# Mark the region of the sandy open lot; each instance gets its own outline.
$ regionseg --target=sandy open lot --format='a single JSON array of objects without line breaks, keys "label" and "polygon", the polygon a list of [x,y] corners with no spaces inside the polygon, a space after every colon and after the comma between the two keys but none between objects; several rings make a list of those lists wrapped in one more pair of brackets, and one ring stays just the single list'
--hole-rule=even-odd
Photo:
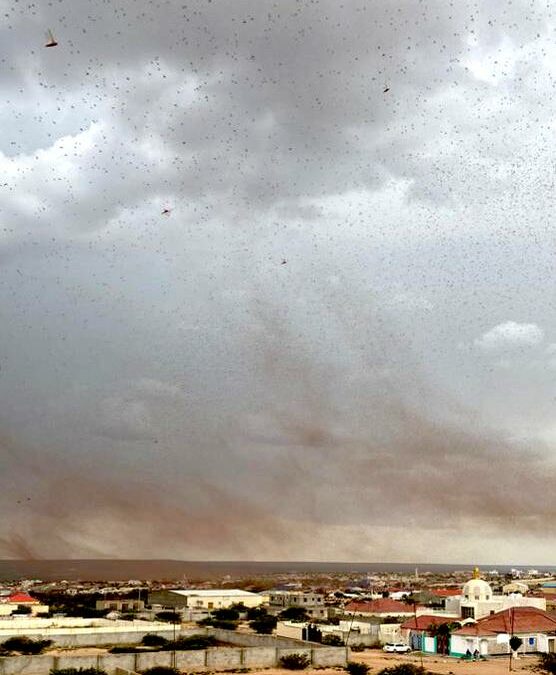
[{"label": "sandy open lot", "polygon": [[[509,671],[509,657],[494,657],[488,660],[475,662],[435,655],[429,656],[423,656],[423,666],[432,672],[442,675],[498,675]],[[420,665],[421,661],[418,654],[400,655],[388,654],[378,650],[369,650],[365,652],[352,654],[352,660],[367,663],[370,667],[370,672],[375,673],[386,667],[405,662],[409,662]],[[538,660],[536,656],[526,656],[512,660],[512,672],[530,672],[532,666],[537,665]]]},{"label": "sandy open lot", "polygon": [[[459,659],[435,656],[423,656],[423,667],[431,672],[440,675],[502,675],[509,672],[509,660],[505,658],[492,658],[486,661],[470,662]],[[368,650],[370,651],[352,654],[352,660],[365,662],[370,667],[369,674],[375,674],[384,668],[393,666],[400,663],[408,662],[420,665],[421,661],[419,656],[414,654],[406,655],[386,654],[378,650]],[[512,672],[528,673],[532,675],[534,666],[539,662],[535,656],[528,656],[512,661]],[[302,672],[308,675],[337,675],[345,670],[339,668],[335,669],[329,669],[307,670]],[[258,671],[251,671],[253,675],[291,675],[292,671],[277,669],[269,669]]]}]

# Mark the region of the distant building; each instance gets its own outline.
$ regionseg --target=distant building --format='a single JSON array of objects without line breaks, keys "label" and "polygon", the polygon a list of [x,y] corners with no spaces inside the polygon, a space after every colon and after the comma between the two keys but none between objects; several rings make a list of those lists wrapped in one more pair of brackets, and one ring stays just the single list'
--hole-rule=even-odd
[{"label": "distant building", "polygon": [[355,601],[351,602],[344,608],[345,612],[355,616],[368,617],[377,617],[381,618],[390,617],[403,617],[412,616],[415,612],[412,605],[389,598],[382,598],[369,601]]},{"label": "distant building", "polygon": [[552,581],[550,582],[546,582],[541,585],[541,589],[542,593],[551,594],[556,594],[556,581]]},{"label": "distant building", "polygon": [[270,591],[268,595],[269,599],[270,610],[279,611],[292,607],[298,607],[304,609],[311,618],[327,618],[328,614],[324,595],[310,592],[286,591]]},{"label": "distant building", "polygon": [[117,599],[105,599],[96,601],[96,610],[107,610],[121,612],[127,612],[142,611],[146,605],[143,600],[123,599],[119,598]]},{"label": "distant building", "polygon": [[170,608],[186,608],[202,610],[213,610],[227,608],[237,604],[242,604],[246,607],[257,607],[269,600],[267,596],[237,589],[189,589],[187,590],[165,590],[149,593],[149,604]]}]

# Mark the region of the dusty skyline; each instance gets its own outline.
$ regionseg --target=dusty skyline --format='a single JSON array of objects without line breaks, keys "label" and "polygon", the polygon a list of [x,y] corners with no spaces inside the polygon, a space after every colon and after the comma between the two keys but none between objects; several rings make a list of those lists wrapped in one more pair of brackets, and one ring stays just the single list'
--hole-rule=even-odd
[{"label": "dusty skyline", "polygon": [[[554,88],[556,72],[555,19],[541,2],[411,2],[237,1],[145,2],[62,0],[31,5],[3,0],[0,268],[0,469],[0,556],[252,559],[553,563],[550,534],[554,520],[556,321],[554,302]],[[59,45],[44,48],[49,29]]]}]

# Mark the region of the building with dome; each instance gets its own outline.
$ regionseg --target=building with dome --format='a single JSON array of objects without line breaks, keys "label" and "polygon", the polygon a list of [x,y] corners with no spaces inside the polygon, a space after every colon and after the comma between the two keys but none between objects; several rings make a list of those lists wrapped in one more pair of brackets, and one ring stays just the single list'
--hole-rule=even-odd
[{"label": "building with dome", "polygon": [[533,597],[517,593],[495,595],[489,583],[480,578],[479,568],[475,568],[472,578],[464,584],[461,595],[454,596],[446,598],[445,608],[446,612],[458,614],[463,619],[477,620],[490,615],[515,607],[534,607],[546,611],[546,599],[539,597]]}]

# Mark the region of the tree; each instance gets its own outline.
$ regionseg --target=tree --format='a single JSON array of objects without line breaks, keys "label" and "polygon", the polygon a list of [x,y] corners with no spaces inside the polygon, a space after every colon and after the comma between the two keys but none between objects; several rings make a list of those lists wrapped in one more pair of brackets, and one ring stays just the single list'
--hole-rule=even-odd
[{"label": "tree", "polygon": [[515,652],[521,647],[523,643],[522,639],[517,636],[513,635],[512,635],[509,641],[510,648]]},{"label": "tree", "polygon": [[309,615],[305,609],[301,607],[288,607],[280,613],[279,618],[285,620],[298,621],[300,622],[309,620]]},{"label": "tree", "polygon": [[234,608],[230,607],[231,608],[223,608],[215,610],[213,613],[214,618],[219,621],[234,621],[238,620],[240,615],[238,610]]},{"label": "tree", "polygon": [[253,621],[268,615],[268,610],[264,607],[253,607],[247,609],[246,613],[246,617],[248,621]]},{"label": "tree", "polygon": [[277,618],[274,616],[265,614],[251,621],[249,625],[256,632],[260,634],[271,634],[275,628],[277,624]]}]

